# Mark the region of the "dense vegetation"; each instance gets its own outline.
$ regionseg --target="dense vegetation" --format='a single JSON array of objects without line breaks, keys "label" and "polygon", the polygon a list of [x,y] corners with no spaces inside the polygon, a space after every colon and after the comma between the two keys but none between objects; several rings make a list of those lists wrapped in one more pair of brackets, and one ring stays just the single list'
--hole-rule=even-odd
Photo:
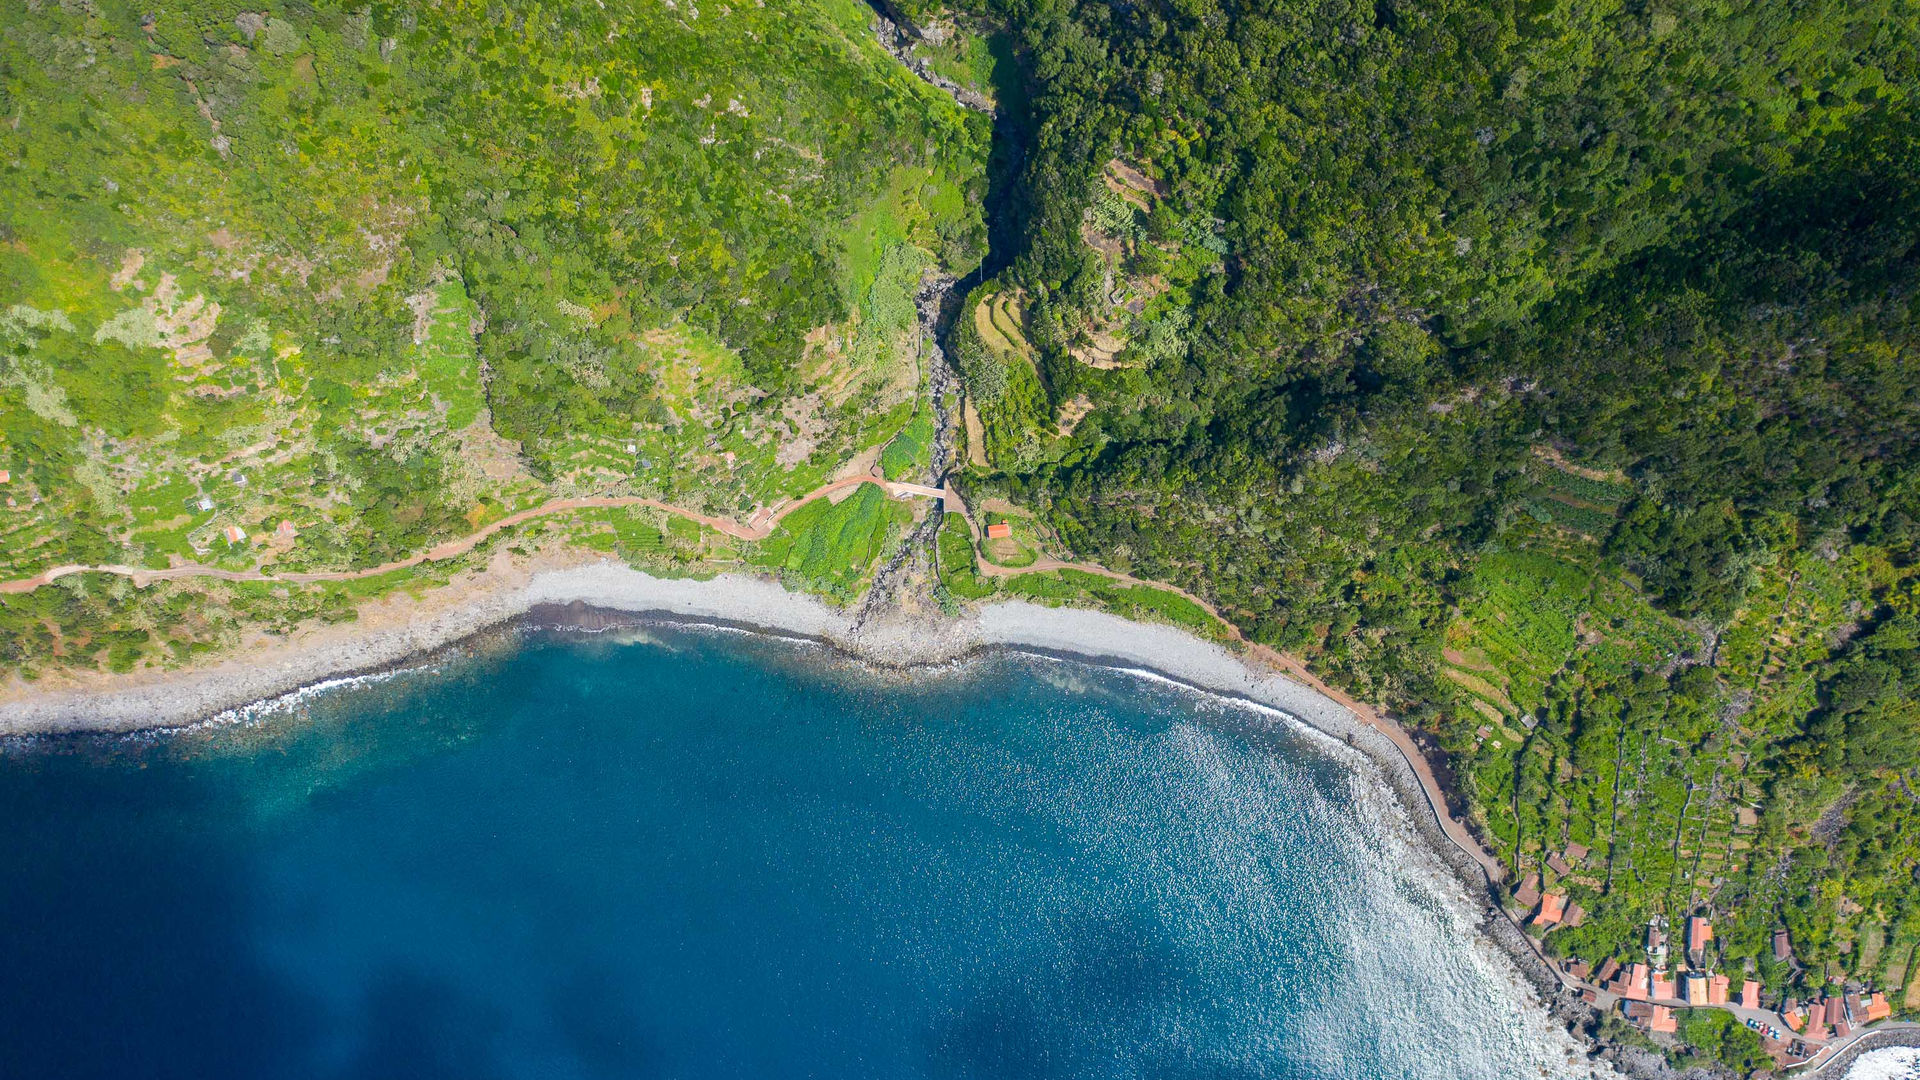
[{"label": "dense vegetation", "polygon": [[[1295,651],[1360,695],[1391,706],[1429,732],[1484,833],[1516,873],[1573,894],[1590,916],[1547,944],[1588,959],[1636,958],[1650,916],[1711,912],[1722,929],[1713,962],[1802,993],[1841,975],[1899,989],[1909,983],[1920,926],[1911,770],[1920,729],[1908,692],[1920,675],[1912,619],[1920,494],[1915,64],[1918,22],[1899,4],[1490,5],[1443,0],[1254,4],[994,0],[1024,44],[1034,132],[1017,205],[1025,232],[1014,265],[971,297],[955,345],[979,419],[967,490],[1032,507],[1066,550],[1206,595],[1254,638]],[[1774,927],[1792,930],[1794,963],[1773,962]]]},{"label": "dense vegetation", "polygon": [[[1837,978],[1871,982],[1919,1009],[1920,723],[1920,261],[1919,20],[1895,1],[1628,4],[1019,0],[882,5],[923,31],[904,65],[874,38],[871,10],[850,0],[377,3],[29,3],[0,8],[0,484],[0,579],[73,563],[338,571],[392,562],[557,495],[635,493],[743,522],[850,469],[916,479],[936,463],[914,298],[932,272],[964,282],[947,346],[966,384],[963,486],[980,520],[1009,528],[979,545],[957,515],[936,533],[936,596],[950,610],[996,594],[1085,604],[1219,632],[1190,600],[1075,570],[1016,573],[1062,554],[1177,585],[1421,729],[1516,887],[1536,875],[1589,913],[1545,946],[1590,960],[1637,956],[1647,919],[1705,911],[1717,920],[1712,964],[1802,995]],[[651,510],[592,512],[507,533],[456,563],[331,585],[131,583],[93,574],[0,601],[0,661],[14,675],[178,664],[256,630],[354,618],[357,602],[550,543],[587,547],[668,573],[752,566],[850,603],[911,516],[870,487],[793,513],[756,545]],[[1699,1021],[1688,1040],[1723,1061],[1751,1054],[1746,1033]],[[1774,961],[1774,928],[1790,930],[1794,958]]]},{"label": "dense vegetation", "polygon": [[[397,560],[553,496],[635,493],[742,520],[816,486],[889,437],[889,474],[927,468],[915,298],[924,271],[969,272],[986,254],[982,205],[990,124],[886,55],[857,0],[764,4],[615,2],[594,5],[190,2],[165,4],[0,4],[0,462],[8,504],[0,514],[0,579],[68,563],[344,571]],[[0,599],[0,654],[13,670],[168,662],[234,636],[230,590],[96,588],[77,578],[36,599]],[[704,541],[616,534],[594,534],[639,558],[739,554]],[[800,576],[841,593],[869,567],[818,566],[809,556]],[[298,608],[320,592],[278,587]]]}]

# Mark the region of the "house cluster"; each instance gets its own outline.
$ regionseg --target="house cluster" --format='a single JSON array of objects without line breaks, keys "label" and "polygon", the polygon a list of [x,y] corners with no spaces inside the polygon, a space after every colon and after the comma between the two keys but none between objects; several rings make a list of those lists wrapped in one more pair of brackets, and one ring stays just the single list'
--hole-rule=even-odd
[{"label": "house cluster", "polygon": [[[1727,1006],[1762,1011],[1762,984],[1750,978],[1736,984],[1730,976],[1711,970],[1712,923],[1700,915],[1687,918],[1683,940],[1684,958],[1670,970],[1667,921],[1658,915],[1647,924],[1646,961],[1625,964],[1610,958],[1596,970],[1577,960],[1565,963],[1567,974],[1615,996],[1627,1020],[1649,1033],[1677,1033],[1679,1008]],[[1792,1043],[1790,1057],[1804,1058],[1812,1052],[1806,1045],[1846,1037],[1855,1029],[1890,1017],[1894,1009],[1885,994],[1862,991],[1829,995],[1803,1004],[1790,998],[1779,1008],[1779,1015],[1797,1039],[1780,1031],[1769,1017],[1747,1017],[1747,1025],[1779,1044]],[[1775,935],[1775,956],[1791,954],[1785,930]],[[1600,1004],[1600,991],[1589,988],[1582,996],[1589,1004]]]},{"label": "house cluster", "polygon": [[1678,1029],[1674,1009],[1680,1006],[1722,1006],[1734,1004],[1757,1009],[1762,991],[1758,982],[1745,979],[1736,991],[1730,976],[1707,969],[1706,945],[1712,940],[1712,925],[1704,918],[1696,916],[1687,920],[1684,945],[1687,961],[1685,967],[1671,972],[1666,964],[1670,953],[1665,918],[1655,917],[1648,925],[1646,944],[1648,962],[1622,965],[1612,959],[1602,966],[1595,981],[1617,996],[1628,1019],[1649,1032],[1673,1032]]},{"label": "house cluster", "polygon": [[1803,1004],[1795,999],[1787,999],[1781,1011],[1782,1017],[1790,1028],[1805,1039],[1822,1040],[1847,1037],[1854,1029],[1890,1017],[1893,1007],[1884,993],[1845,993],[1837,995],[1833,994]]},{"label": "house cluster", "polygon": [[[1515,893],[1515,899],[1531,911],[1527,925],[1549,929],[1564,926],[1579,926],[1586,917],[1585,911],[1564,892],[1542,891],[1542,878],[1538,872],[1529,872]],[[1586,857],[1588,849],[1578,844],[1570,844],[1565,853],[1550,853],[1546,860],[1547,865],[1561,880],[1573,875],[1573,865]]]}]

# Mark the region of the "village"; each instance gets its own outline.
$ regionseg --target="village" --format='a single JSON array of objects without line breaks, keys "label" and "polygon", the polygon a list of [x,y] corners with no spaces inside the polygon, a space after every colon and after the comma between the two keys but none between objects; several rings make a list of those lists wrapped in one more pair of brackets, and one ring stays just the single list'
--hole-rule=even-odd
[{"label": "village", "polygon": [[[1655,916],[1647,923],[1643,961],[1622,962],[1611,957],[1597,967],[1573,957],[1558,962],[1559,978],[1604,1015],[1617,1010],[1628,1022],[1658,1043],[1665,1044],[1678,1035],[1682,1009],[1717,1009],[1727,1011],[1758,1035],[1763,1047],[1781,1069],[1811,1066],[1828,1061],[1872,1026],[1890,1019],[1894,1007],[1885,993],[1851,982],[1833,986],[1818,998],[1767,1000],[1759,980],[1715,970],[1710,946],[1714,934],[1712,923],[1702,915],[1686,917],[1678,956],[1670,946],[1671,929],[1665,916]],[[1526,924],[1537,934],[1581,924],[1586,913],[1564,893],[1540,892],[1538,875],[1528,875],[1514,896],[1533,911]],[[1776,929],[1771,942],[1775,961],[1792,963],[1792,943],[1787,929]]]}]

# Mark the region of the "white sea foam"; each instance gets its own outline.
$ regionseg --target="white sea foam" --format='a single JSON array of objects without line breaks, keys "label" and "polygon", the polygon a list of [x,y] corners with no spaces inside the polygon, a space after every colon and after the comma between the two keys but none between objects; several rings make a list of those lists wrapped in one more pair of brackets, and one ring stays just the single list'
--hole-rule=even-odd
[{"label": "white sea foam", "polygon": [[[273,698],[221,712],[197,724],[171,731],[184,732],[231,726],[245,726],[257,724],[268,718],[294,711],[327,694],[351,688],[376,685],[409,673],[435,671],[434,665],[420,665],[380,672],[326,679]],[[162,734],[170,733],[168,729],[161,729]]]},{"label": "white sea foam", "polygon": [[1845,1075],[1844,1080],[1920,1080],[1920,1048],[1896,1047],[1868,1052],[1856,1060]]}]

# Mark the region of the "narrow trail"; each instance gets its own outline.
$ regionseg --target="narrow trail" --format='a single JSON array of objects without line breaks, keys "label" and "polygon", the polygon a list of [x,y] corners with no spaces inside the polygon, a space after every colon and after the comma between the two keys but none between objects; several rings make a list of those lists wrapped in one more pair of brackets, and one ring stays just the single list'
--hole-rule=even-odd
[{"label": "narrow trail", "polygon": [[663,511],[701,524],[738,539],[756,541],[767,538],[784,518],[816,499],[862,484],[875,484],[896,497],[951,497],[952,493],[913,484],[894,484],[863,475],[832,480],[775,508],[761,510],[746,525],[642,496],[596,496],[554,499],[496,520],[475,532],[441,544],[407,558],[357,570],[273,573],[259,569],[239,571],[191,563],[160,569],[113,564],[55,566],[30,577],[0,582],[0,595],[29,593],[62,577],[84,573],[102,573],[128,577],[141,587],[153,581],[204,578],[228,581],[265,581],[301,584],[364,579],[465,554],[491,536],[534,519],[584,509],[642,507]]}]

